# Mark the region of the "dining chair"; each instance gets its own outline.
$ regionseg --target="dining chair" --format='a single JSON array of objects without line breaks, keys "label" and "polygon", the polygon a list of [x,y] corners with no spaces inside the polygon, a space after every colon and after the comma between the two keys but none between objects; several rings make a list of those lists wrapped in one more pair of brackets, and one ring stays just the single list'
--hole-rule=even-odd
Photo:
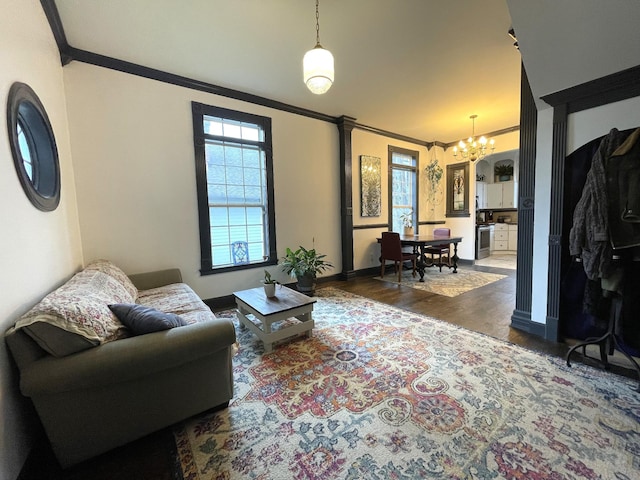
[{"label": "dining chair", "polygon": [[[450,251],[450,242],[445,244],[441,244],[430,246],[425,249],[425,254],[431,254],[431,263],[434,264],[435,257],[433,256],[438,255],[438,264],[441,270],[443,264],[442,260],[443,254],[445,255],[447,260],[446,265],[451,266]],[[450,228],[436,228],[433,232],[433,237],[450,237]]]},{"label": "dining chair", "polygon": [[414,278],[416,275],[416,270],[417,254],[413,253],[403,252],[399,233],[395,232],[383,232],[381,242],[381,278],[384,277],[386,262],[387,260],[394,261],[395,272],[398,274],[398,282],[401,282],[402,274],[402,268],[405,261],[412,261],[412,274]]}]

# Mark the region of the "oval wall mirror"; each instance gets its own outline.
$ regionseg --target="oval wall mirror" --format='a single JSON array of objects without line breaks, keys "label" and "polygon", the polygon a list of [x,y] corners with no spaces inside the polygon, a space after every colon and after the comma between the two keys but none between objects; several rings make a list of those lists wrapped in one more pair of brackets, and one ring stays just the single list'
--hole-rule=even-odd
[{"label": "oval wall mirror", "polygon": [[23,83],[15,82],[9,92],[7,108],[7,124],[10,144],[15,167],[21,184],[28,198],[35,207],[43,211],[51,211],[58,207],[60,199],[60,173],[58,153],[52,128],[44,107],[35,93],[29,86]]}]

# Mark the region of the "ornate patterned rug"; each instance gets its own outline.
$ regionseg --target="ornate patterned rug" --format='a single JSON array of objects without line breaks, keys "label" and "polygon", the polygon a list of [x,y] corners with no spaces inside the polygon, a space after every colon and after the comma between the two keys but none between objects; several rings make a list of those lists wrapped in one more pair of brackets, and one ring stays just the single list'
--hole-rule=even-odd
[{"label": "ornate patterned rug", "polygon": [[482,272],[458,267],[456,275],[448,267],[443,267],[442,272],[434,267],[425,269],[424,282],[419,282],[419,276],[417,273],[415,278],[411,275],[411,270],[403,270],[402,278],[402,282],[397,282],[397,275],[392,272],[387,274],[382,278],[378,277],[374,277],[375,279],[406,286],[444,296],[453,297],[469,291],[503,279],[506,275]]},{"label": "ornate patterned rug", "polygon": [[300,338],[276,347],[273,353],[263,355],[262,345],[248,330],[238,330],[240,350],[234,361],[236,393],[228,409],[199,416],[180,425],[174,432],[183,479],[458,479],[640,479],[640,397],[632,380],[579,364],[567,367],[562,359],[546,356],[424,316],[418,315],[332,288],[318,290],[313,338]]}]

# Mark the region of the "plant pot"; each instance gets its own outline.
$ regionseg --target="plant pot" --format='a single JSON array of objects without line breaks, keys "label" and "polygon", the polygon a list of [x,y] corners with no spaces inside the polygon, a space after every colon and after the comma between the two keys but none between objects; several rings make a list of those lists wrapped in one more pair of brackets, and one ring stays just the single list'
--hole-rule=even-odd
[{"label": "plant pot", "polygon": [[312,297],[315,293],[316,281],[316,276],[308,274],[297,277],[297,288],[299,292]]},{"label": "plant pot", "polygon": [[412,236],[414,235],[414,231],[413,227],[404,227],[404,231],[403,232],[404,236]]},{"label": "plant pot", "polygon": [[274,283],[272,284],[266,284],[262,285],[264,286],[265,295],[270,298],[276,296],[276,284]]},{"label": "plant pot", "polygon": [[501,175],[500,174],[499,179],[501,182],[505,181],[509,181],[511,177],[510,175]]}]

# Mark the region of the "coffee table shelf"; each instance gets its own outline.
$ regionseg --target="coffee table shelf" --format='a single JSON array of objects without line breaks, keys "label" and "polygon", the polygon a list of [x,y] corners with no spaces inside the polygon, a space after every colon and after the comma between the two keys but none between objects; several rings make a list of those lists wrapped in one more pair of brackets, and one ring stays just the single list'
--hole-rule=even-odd
[{"label": "coffee table shelf", "polygon": [[[286,287],[282,286],[277,289],[275,297],[267,297],[262,287],[239,291],[233,293],[236,298],[237,316],[241,326],[249,329],[263,342],[265,353],[271,352],[273,343],[298,334],[306,332],[307,336],[311,338],[314,325],[312,315],[313,305],[317,300]],[[290,318],[296,318],[299,322],[291,323],[278,329],[274,329],[274,323],[286,320]],[[247,315],[252,315],[257,322],[251,320]]]}]

